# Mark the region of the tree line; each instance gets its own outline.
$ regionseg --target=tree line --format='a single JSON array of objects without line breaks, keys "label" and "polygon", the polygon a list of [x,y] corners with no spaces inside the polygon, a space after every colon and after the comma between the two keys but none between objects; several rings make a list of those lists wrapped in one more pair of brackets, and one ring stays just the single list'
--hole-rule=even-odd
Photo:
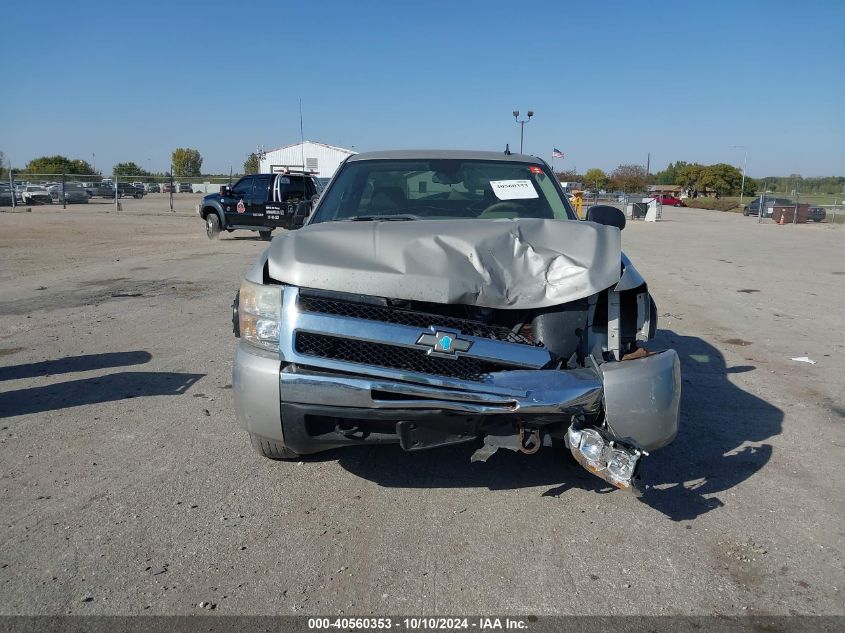
[{"label": "tree line", "polygon": [[[581,174],[573,170],[555,172],[559,181],[566,182],[582,182],[587,189],[605,190],[609,189],[629,192],[644,191],[648,185],[677,185],[692,191],[717,193],[721,196],[738,196],[742,187],[742,172],[735,167],[724,163],[708,165],[679,161],[668,164],[666,168],[653,174],[648,173],[644,166],[636,164],[622,164],[609,173],[597,168],[592,168]],[[743,196],[753,196],[759,190],[816,194],[838,194],[845,191],[845,177],[837,176],[803,178],[799,173],[786,176],[769,176],[757,179],[746,176]],[[85,160],[57,155],[38,157],[28,162],[25,168],[12,170],[32,174],[102,177],[102,173]],[[174,177],[201,177],[203,158],[198,150],[190,148],[176,148],[171,155]],[[169,176],[171,172],[151,173],[132,161],[115,163],[111,173],[119,178]],[[260,171],[259,155],[250,152],[243,164],[243,174],[254,174]],[[0,178],[7,180],[10,167],[4,153],[0,150]]]},{"label": "tree line", "polygon": [[[97,179],[102,178],[103,174],[84,159],[73,159],[60,155],[39,157],[29,161],[23,169],[16,168],[12,171],[36,175],[50,175],[85,176]],[[198,150],[190,148],[177,148],[172,152],[171,159],[174,177],[200,177],[204,175],[215,176],[225,176],[229,174],[202,174],[203,157]],[[110,174],[120,178],[137,178],[170,176],[170,171],[155,173],[144,169],[133,161],[116,163]],[[257,174],[260,169],[259,156],[255,153],[250,153],[243,165],[243,174]],[[7,163],[5,154],[0,151],[0,178],[7,179],[10,167]]]},{"label": "tree line", "polygon": [[789,176],[768,176],[757,180],[760,182],[765,183],[767,188],[773,191],[782,191],[789,192],[796,191],[808,194],[840,194],[845,192],[845,177],[837,177],[833,176],[823,177],[813,177],[805,178],[798,174],[792,174]]},{"label": "tree line", "polygon": [[[64,174],[68,176],[84,176],[96,179],[102,178],[103,174],[84,159],[73,159],[60,155],[37,157],[29,161],[23,169],[14,168],[12,172],[21,172],[30,175],[47,175],[56,176]],[[171,155],[172,176],[182,178],[199,177],[203,175],[201,171],[203,159],[199,151],[191,148],[176,148]],[[167,176],[171,175],[169,171],[163,173],[154,173],[144,169],[133,161],[116,163],[110,173],[118,178]],[[5,155],[0,151],[0,178],[7,179],[11,166],[6,164]]]},{"label": "tree line", "polygon": [[817,177],[805,178],[798,174],[787,176],[772,176],[756,179],[746,175],[744,186],[741,170],[729,164],[721,163],[707,165],[678,161],[669,164],[666,168],[653,174],[648,173],[644,166],[635,164],[621,164],[609,174],[598,168],[592,168],[581,174],[573,170],[555,172],[561,182],[581,182],[588,189],[604,190],[608,189],[630,192],[644,191],[650,185],[670,185],[701,193],[715,193],[721,196],[738,196],[741,189],[744,196],[751,196],[764,189],[769,191],[790,192],[796,191],[809,194],[835,194],[845,192],[845,177]]}]

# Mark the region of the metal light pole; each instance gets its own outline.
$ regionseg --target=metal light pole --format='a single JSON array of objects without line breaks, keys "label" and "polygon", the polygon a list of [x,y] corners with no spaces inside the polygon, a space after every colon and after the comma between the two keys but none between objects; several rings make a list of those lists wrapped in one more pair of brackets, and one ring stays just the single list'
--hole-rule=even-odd
[{"label": "metal light pole", "polygon": [[520,134],[520,154],[524,153],[523,152],[524,130],[525,123],[529,122],[534,113],[532,110],[527,111],[527,119],[520,121],[519,118],[520,112],[516,110],[512,112],[516,122],[520,124],[521,131]]},{"label": "metal light pole", "polygon": [[742,174],[742,179],[740,199],[740,207],[742,206],[744,193],[744,185],[746,176],[747,154],[747,147],[743,145],[735,145],[731,148],[739,148],[744,149],[744,158]]}]

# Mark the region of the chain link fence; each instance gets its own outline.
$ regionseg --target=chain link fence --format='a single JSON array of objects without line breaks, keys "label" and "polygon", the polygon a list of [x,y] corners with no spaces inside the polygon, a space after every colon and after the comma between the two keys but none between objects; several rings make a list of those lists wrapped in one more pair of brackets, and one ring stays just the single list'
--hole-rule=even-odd
[{"label": "chain link fence", "polygon": [[212,177],[180,178],[167,175],[147,176],[133,176],[93,174],[38,174],[12,170],[0,183],[0,208],[6,209],[27,208],[49,205],[65,208],[77,205],[96,205],[103,208],[112,207],[116,210],[127,208],[142,208],[142,202],[153,203],[154,208],[175,211],[194,207],[204,195],[219,191],[221,185],[230,184],[230,177]]},{"label": "chain link fence", "polygon": [[845,224],[845,191],[841,194],[823,194],[811,193],[805,194],[797,191],[783,192],[766,190],[754,196],[715,196],[681,197],[684,204],[689,207],[714,211],[739,213],[762,223],[780,222],[780,218],[784,217],[784,223],[793,224]]},{"label": "chain link fence", "polygon": [[[803,194],[799,191],[781,192],[767,191],[763,196],[765,213],[760,214],[767,220],[780,223],[782,216],[783,222],[793,224],[810,223],[845,224],[845,192],[838,194],[821,194],[807,193]],[[759,208],[760,195],[754,200],[755,206]]]},{"label": "chain link fence", "polygon": [[[135,176],[92,174],[38,174],[12,170],[0,183],[0,206],[2,210],[50,205],[66,208],[73,205],[94,205],[102,209],[151,211],[192,212],[203,195],[219,191],[221,185],[230,184],[237,176],[179,178],[167,175]],[[759,212],[761,197],[725,197],[701,196],[693,199],[681,194],[682,202],[689,207],[741,213],[767,223],[782,221],[787,224],[845,224],[845,192],[838,194],[803,193],[799,191],[782,192],[767,190],[763,195],[763,213]],[[655,192],[640,191],[636,192],[586,189],[582,202],[583,215],[590,206],[597,204],[611,204],[625,211],[630,219],[639,219],[645,216],[646,209],[643,200],[648,200]],[[662,203],[658,208],[659,218],[662,213]]]}]

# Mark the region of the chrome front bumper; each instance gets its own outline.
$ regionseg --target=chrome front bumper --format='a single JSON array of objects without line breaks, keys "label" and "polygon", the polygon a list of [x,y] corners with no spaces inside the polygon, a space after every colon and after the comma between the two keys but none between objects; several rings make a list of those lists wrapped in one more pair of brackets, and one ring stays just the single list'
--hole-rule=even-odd
[{"label": "chrome front bumper", "polygon": [[[397,422],[413,418],[423,427],[428,420],[459,426],[462,421],[496,416],[499,421],[505,416],[516,423],[545,424],[555,421],[567,421],[573,416],[605,413],[607,435],[641,450],[650,451],[670,443],[678,431],[680,392],[680,362],[674,350],[667,350],[644,358],[603,364],[600,375],[590,370],[518,370],[491,374],[489,383],[472,383],[472,390],[438,387],[376,377],[335,373],[326,370],[284,364],[274,355],[261,353],[241,341],[234,356],[233,391],[236,414],[242,426],[249,432],[285,443],[285,429],[302,421],[303,417],[282,420],[284,409],[295,409],[298,413],[317,412],[321,415]],[[316,447],[311,452],[332,446]],[[342,439],[331,446],[344,444]],[[482,391],[487,384],[491,392]]]},{"label": "chrome front bumper", "polygon": [[594,371],[584,369],[564,371],[552,370],[523,370],[507,371],[491,374],[489,382],[490,392],[484,392],[442,388],[385,379],[327,373],[291,365],[284,368],[280,374],[282,402],[368,409],[424,409],[481,415],[502,414],[528,415],[539,414],[559,414],[568,415],[597,413],[601,409],[602,385]]}]

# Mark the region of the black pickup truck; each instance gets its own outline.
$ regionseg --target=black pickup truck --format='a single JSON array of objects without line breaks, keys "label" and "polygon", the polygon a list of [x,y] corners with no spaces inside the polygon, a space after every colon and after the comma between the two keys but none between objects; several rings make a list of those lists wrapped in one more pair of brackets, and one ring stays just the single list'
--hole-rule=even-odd
[{"label": "black pickup truck", "polygon": [[274,228],[292,228],[303,223],[304,216],[294,218],[298,209],[303,213],[302,203],[314,200],[321,193],[322,185],[312,173],[288,171],[275,174],[257,174],[245,176],[231,186],[222,186],[219,193],[207,195],[197,207],[197,213],[205,221],[207,234],[210,239],[217,239],[221,231],[247,230],[258,231],[262,239],[269,240]]},{"label": "black pickup truck", "polygon": [[[119,182],[117,186],[117,198],[128,197],[133,197],[137,199],[143,198],[145,193],[142,187],[137,187],[129,183],[123,183]],[[103,182],[99,184],[95,195],[105,198],[115,198],[115,187],[113,183]]]}]

